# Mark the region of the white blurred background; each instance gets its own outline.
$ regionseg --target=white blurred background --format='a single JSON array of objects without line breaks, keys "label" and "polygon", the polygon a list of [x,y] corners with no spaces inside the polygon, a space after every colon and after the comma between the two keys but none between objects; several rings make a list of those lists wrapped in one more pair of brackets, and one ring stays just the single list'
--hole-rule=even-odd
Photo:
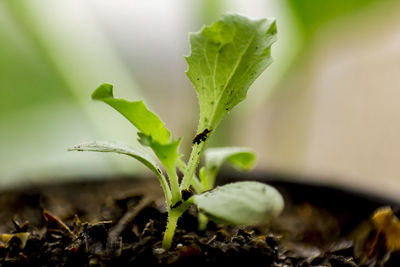
[{"label": "white blurred background", "polygon": [[184,137],[180,151],[188,153],[198,119],[198,107],[195,93],[184,73],[187,67],[183,56],[189,53],[188,32],[198,31],[203,24],[209,24],[225,12],[236,12],[253,18],[276,17],[278,27],[278,41],[273,47],[274,62],[249,90],[248,99],[237,107],[222,124],[212,140],[212,145],[238,145],[254,147],[258,155],[257,169],[309,178],[317,182],[359,188],[400,199],[400,84],[400,2],[393,0],[328,0],[324,1],[274,0],[230,1],[212,0],[200,1],[170,0],[114,1],[98,0],[18,1],[0,1],[0,186],[6,186],[46,180],[93,178],[117,174],[149,174],[146,169],[130,159],[118,155],[66,152],[67,147],[84,141],[105,140],[125,142],[138,147],[135,130],[124,118],[103,104],[90,101],[90,93],[103,82],[113,83],[115,96],[133,99],[144,99],[148,106],[162,118],[175,137]]}]

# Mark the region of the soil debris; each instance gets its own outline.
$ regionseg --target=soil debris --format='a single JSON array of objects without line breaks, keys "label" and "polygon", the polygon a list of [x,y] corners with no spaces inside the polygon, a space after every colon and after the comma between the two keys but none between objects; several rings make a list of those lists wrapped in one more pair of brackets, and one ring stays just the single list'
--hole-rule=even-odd
[{"label": "soil debris", "polygon": [[[180,219],[171,250],[167,251],[161,248],[161,242],[167,219],[166,208],[160,200],[161,194],[155,193],[161,188],[154,182],[152,186],[134,184],[135,188],[144,188],[153,194],[146,194],[142,191],[122,191],[127,185],[116,186],[117,182],[113,181],[100,186],[78,187],[66,187],[62,189],[73,193],[53,193],[60,189],[44,189],[35,193],[29,193],[37,200],[35,205],[21,207],[10,204],[11,209],[7,211],[5,203],[11,200],[3,200],[0,219],[8,216],[8,224],[4,222],[1,229],[8,229],[1,235],[0,250],[0,266],[150,266],[155,264],[178,266],[185,264],[196,265],[221,265],[226,266],[239,264],[269,266],[295,266],[299,267],[322,266],[348,266],[400,266],[400,252],[388,248],[385,234],[377,234],[379,229],[374,224],[372,218],[367,216],[350,234],[341,232],[342,218],[335,216],[327,210],[306,202],[294,202],[287,198],[287,206],[281,218],[267,227],[243,227],[223,226],[210,222],[204,231],[198,231],[198,213],[195,207],[190,208]],[[27,198],[20,200],[17,191],[8,197],[24,206]],[[81,188],[80,194],[76,194],[77,188]],[[59,205],[69,208],[64,211]],[[351,235],[356,235],[361,238],[355,238]],[[95,202],[87,203],[88,199]]]}]

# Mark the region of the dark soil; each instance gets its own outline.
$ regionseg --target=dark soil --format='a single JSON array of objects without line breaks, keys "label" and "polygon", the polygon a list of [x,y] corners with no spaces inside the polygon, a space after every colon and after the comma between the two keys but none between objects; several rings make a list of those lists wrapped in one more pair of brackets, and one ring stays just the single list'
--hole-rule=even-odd
[{"label": "dark soil", "polygon": [[161,247],[161,241],[167,218],[164,203],[159,185],[152,179],[144,180],[118,179],[105,181],[58,184],[9,190],[0,194],[0,231],[1,235],[0,248],[0,266],[148,266],[159,264],[184,265],[223,264],[223,266],[232,266],[238,264],[256,264],[263,266],[400,266],[400,253],[387,249],[384,235],[379,235],[370,220],[371,213],[378,207],[392,203],[367,196],[329,188],[278,182],[273,183],[284,195],[287,204],[282,215],[270,225],[261,227],[231,227],[209,223],[207,230],[201,232],[197,231],[197,212],[194,206],[180,219],[171,251],[164,251]]}]

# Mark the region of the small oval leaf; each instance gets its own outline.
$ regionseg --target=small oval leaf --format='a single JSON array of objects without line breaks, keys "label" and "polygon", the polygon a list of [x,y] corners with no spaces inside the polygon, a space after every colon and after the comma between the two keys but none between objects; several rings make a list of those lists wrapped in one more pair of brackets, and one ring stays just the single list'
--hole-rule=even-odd
[{"label": "small oval leaf", "polygon": [[217,222],[238,225],[254,225],[263,224],[276,217],[281,213],[284,207],[284,200],[280,193],[274,188],[268,185],[258,182],[247,182],[238,182],[225,185],[199,195],[194,195],[194,202],[198,208],[213,220]]},{"label": "small oval leaf", "polygon": [[229,162],[233,167],[241,171],[247,171],[251,169],[254,165],[256,161],[256,157],[254,152],[252,149],[243,147],[219,147],[215,148],[210,148],[205,151],[205,165],[204,176],[202,181],[204,186],[204,191],[211,189],[214,187],[216,177],[219,170],[225,161]]},{"label": "small oval leaf", "polygon": [[248,171],[254,166],[256,159],[255,153],[252,149],[243,147],[221,147],[219,148],[210,148],[205,151],[205,165],[207,169],[219,169],[224,162],[227,161],[232,164],[232,166],[242,171]]}]

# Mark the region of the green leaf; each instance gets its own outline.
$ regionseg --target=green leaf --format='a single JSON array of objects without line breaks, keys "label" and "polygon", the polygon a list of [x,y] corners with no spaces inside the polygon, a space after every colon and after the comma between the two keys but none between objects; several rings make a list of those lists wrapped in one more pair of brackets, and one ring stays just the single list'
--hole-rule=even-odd
[{"label": "green leaf", "polygon": [[205,164],[206,168],[211,169],[219,169],[224,162],[227,161],[233,165],[236,168],[242,171],[246,171],[250,170],[254,166],[256,158],[254,151],[252,149],[243,147],[222,147],[220,148],[210,148],[205,151]]},{"label": "green leaf", "polygon": [[105,152],[111,152],[128,155],[140,161],[152,171],[157,174],[161,171],[157,166],[153,159],[147,155],[136,149],[126,145],[103,141],[93,141],[95,142],[90,142],[76,145],[68,148],[68,151],[82,151]]},{"label": "green leaf", "polygon": [[172,202],[173,204],[181,199],[181,194],[179,190],[178,178],[176,174],[175,164],[180,155],[178,151],[180,140],[172,141],[171,142],[170,133],[163,123],[155,114],[148,110],[142,101],[131,102],[123,99],[117,99],[113,97],[113,86],[109,84],[103,84],[96,89],[92,95],[92,99],[102,101],[108,104],[128,119],[138,130],[139,142],[143,145],[151,147],[156,155],[164,166],[167,172],[170,183],[172,195]]},{"label": "green leaf", "polygon": [[148,136],[151,136],[153,140],[161,144],[166,144],[170,142],[170,133],[161,120],[153,113],[147,109],[143,101],[135,101],[133,102],[122,99],[118,99],[113,97],[113,86],[109,84],[103,84],[94,91],[92,95],[92,99],[101,101],[109,105],[119,112],[125,117],[142,133]]},{"label": "green leaf", "polygon": [[151,147],[154,152],[164,166],[175,166],[176,162],[176,161],[181,155],[178,151],[179,146],[182,139],[178,139],[165,144],[161,144],[158,142],[152,139],[152,137],[144,134],[142,133],[138,133],[139,139],[139,141],[142,145]]},{"label": "green leaf", "polygon": [[[223,147],[219,148],[210,148],[205,151],[205,171],[206,181],[202,180],[203,185],[205,185],[205,190],[208,190],[214,187],[215,179],[220,168],[225,161],[229,162],[232,166],[239,170],[243,171],[247,171],[251,169],[254,165],[256,160],[255,154],[253,150],[249,148],[239,147]],[[205,179],[203,174],[202,179]]]},{"label": "green leaf", "polygon": [[142,163],[152,171],[156,174],[160,181],[166,197],[167,201],[170,201],[171,197],[171,194],[165,178],[162,173],[160,169],[157,165],[152,158],[138,150],[127,145],[108,142],[102,141],[91,142],[76,145],[67,149],[69,151],[82,151],[105,152],[111,152],[128,155],[136,159]]},{"label": "green leaf", "polygon": [[200,120],[198,129],[198,133],[202,133],[206,128],[210,131],[214,130],[226,113],[245,98],[249,87],[260,74],[272,63],[271,52],[271,45],[276,41],[276,26],[275,21],[271,19],[251,20],[245,17],[237,15],[226,15],[220,20],[196,33],[190,34],[191,54],[186,58],[189,67],[187,74],[196,90],[200,106]]},{"label": "green leaf", "polygon": [[199,195],[194,195],[194,202],[198,207],[200,211],[205,213],[211,219],[217,222],[238,225],[252,225],[263,224],[276,217],[281,213],[284,207],[284,202],[280,193],[274,188],[265,184],[257,182],[238,182],[225,185]]},{"label": "green leaf", "polygon": [[178,151],[181,139],[176,140],[165,144],[161,144],[157,141],[153,140],[151,136],[146,135],[142,133],[138,133],[139,141],[142,145],[151,147],[154,152],[165,168],[169,178],[171,191],[172,195],[172,204],[174,204],[181,200],[181,193],[179,188],[179,184],[178,177],[176,171],[176,164],[179,157],[181,156]]}]

